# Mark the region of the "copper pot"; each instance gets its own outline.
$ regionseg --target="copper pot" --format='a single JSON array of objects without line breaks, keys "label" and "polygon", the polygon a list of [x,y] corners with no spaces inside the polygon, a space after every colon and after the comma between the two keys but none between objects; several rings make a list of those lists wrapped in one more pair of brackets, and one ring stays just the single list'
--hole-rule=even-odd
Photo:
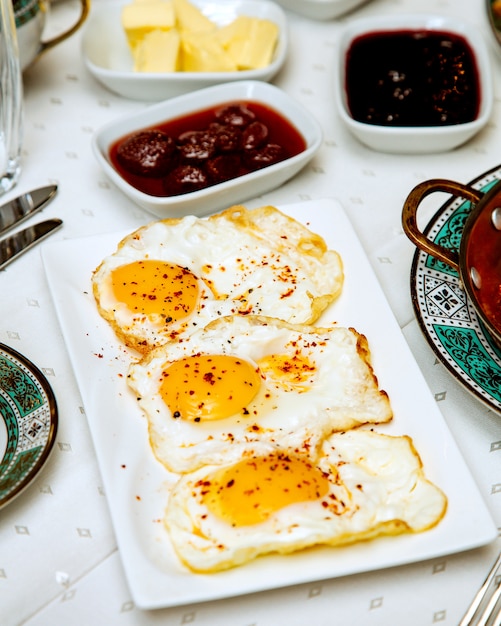
[{"label": "copper pot", "polygon": [[[443,179],[432,179],[419,184],[410,193],[404,203],[402,214],[402,223],[405,234],[422,251],[449,265],[458,272],[464,289],[478,316],[496,342],[501,345],[501,181],[495,185],[486,193],[465,184]],[[471,202],[473,206],[464,226],[458,251],[446,248],[430,240],[420,230],[417,223],[417,214],[419,206],[425,197],[435,192],[446,192]]]}]

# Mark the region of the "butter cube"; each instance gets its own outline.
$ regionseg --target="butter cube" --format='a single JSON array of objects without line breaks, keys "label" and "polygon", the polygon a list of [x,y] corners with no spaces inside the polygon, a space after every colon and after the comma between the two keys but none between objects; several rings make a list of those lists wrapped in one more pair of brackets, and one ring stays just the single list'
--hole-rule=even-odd
[{"label": "butter cube", "polygon": [[187,0],[173,0],[174,9],[177,20],[177,28],[182,31],[205,32],[214,32],[218,26],[208,18],[194,5]]},{"label": "butter cube", "polygon": [[182,53],[181,70],[189,72],[217,72],[236,71],[237,67],[230,56],[226,52],[213,33],[199,33],[183,32],[181,35],[181,47]]},{"label": "butter cube", "polygon": [[156,29],[169,30],[175,26],[175,14],[172,0],[138,0],[123,7],[122,14],[122,23],[130,46],[133,51],[141,39],[148,33]]},{"label": "butter cube", "polygon": [[137,45],[134,54],[134,71],[141,72],[152,72],[156,73],[167,72],[174,72],[178,70],[179,66],[180,38],[179,32],[175,29],[167,31],[158,29],[147,33]]},{"label": "butter cube", "polygon": [[219,29],[218,38],[224,48],[232,58],[239,70],[259,69],[267,66],[271,63],[278,39],[278,26],[270,20],[246,16],[239,16],[229,24]]}]

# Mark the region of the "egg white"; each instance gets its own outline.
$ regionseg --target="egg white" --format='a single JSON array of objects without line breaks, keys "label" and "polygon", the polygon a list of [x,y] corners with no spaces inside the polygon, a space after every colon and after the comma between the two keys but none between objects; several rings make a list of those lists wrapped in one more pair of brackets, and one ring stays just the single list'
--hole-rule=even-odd
[{"label": "egg white", "polygon": [[[100,314],[111,324],[119,337],[128,345],[144,353],[175,335],[180,339],[220,316],[235,314],[255,314],[270,315],[294,323],[312,323],[340,293],[344,278],[341,258],[337,252],[328,250],[323,239],[274,207],[263,207],[251,210],[238,206],[205,219],[188,216],[184,218],[156,221],[133,232],[120,242],[115,252],[104,259],[94,273],[92,279],[94,293]],[[200,290],[199,303],[194,312],[187,318],[174,324],[166,324],[162,319],[135,314],[116,299],[112,285],[112,271],[118,266],[147,259],[162,261],[188,269],[198,278]]]},{"label": "egg white", "polygon": [[[181,477],[173,489],[166,510],[164,521],[177,555],[187,567],[196,572],[213,572],[241,565],[263,554],[276,553],[286,554],[318,544],[341,545],[385,535],[422,532],[435,526],[446,513],[447,499],[443,492],[425,477],[420,458],[408,436],[393,437],[361,429],[333,434],[324,443],[316,465],[330,477],[329,494],[317,500],[295,503],[277,511],[263,523],[235,526],[217,517],[204,505],[202,495],[204,485],[220,467],[208,466]],[[337,502],[335,507],[326,505],[330,502]]]},{"label": "egg white", "polygon": [[[370,355],[366,338],[354,330],[335,326],[325,329],[302,325],[291,325],[276,319],[259,316],[231,316],[214,321],[184,340],[170,342],[154,350],[141,361],[130,366],[127,380],[148,420],[150,444],[157,458],[172,472],[189,472],[203,465],[235,462],[244,454],[265,453],[277,447],[315,456],[323,438],[334,431],[343,430],[367,423],[382,423],[392,419],[392,411],[387,394],[380,389],[370,363]],[[274,372],[263,372],[259,394],[242,411],[224,419],[194,422],[174,417],[158,391],[166,365],[186,356],[200,354],[234,355],[256,364],[269,355],[301,355],[314,365],[314,371],[298,384]]]}]

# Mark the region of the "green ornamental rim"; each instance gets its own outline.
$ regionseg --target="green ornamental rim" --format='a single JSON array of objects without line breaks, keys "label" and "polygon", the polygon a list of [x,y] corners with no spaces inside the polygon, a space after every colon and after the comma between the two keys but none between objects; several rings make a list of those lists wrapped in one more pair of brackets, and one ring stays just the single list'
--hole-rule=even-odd
[{"label": "green ornamental rim", "polygon": [[16,27],[20,28],[19,27],[28,22],[34,17],[41,11],[41,4],[40,0],[13,0],[13,6],[15,18]]},{"label": "green ornamental rim", "polygon": [[6,445],[0,460],[0,508],[22,492],[34,478],[47,460],[55,441],[58,423],[58,415],[56,402],[52,389],[42,372],[32,363],[16,351],[0,343],[0,415],[6,434]]}]

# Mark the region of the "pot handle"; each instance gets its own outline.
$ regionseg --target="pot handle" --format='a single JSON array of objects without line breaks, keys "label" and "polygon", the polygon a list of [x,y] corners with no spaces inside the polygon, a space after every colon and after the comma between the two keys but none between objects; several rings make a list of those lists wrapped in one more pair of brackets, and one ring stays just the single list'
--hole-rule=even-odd
[{"label": "pot handle", "polygon": [[58,35],[50,39],[41,42],[41,46],[38,55],[60,43],[69,37],[79,29],[86,19],[89,13],[91,0],[80,0],[81,4],[79,17],[73,25],[65,31]]},{"label": "pot handle", "polygon": [[484,194],[470,186],[444,179],[432,179],[419,184],[410,192],[404,203],[402,214],[402,224],[405,234],[419,249],[452,267],[459,273],[459,254],[455,251],[444,247],[428,239],[419,229],[417,222],[417,215],[418,207],[425,197],[435,192],[445,192],[470,201],[475,204],[482,198]]}]

